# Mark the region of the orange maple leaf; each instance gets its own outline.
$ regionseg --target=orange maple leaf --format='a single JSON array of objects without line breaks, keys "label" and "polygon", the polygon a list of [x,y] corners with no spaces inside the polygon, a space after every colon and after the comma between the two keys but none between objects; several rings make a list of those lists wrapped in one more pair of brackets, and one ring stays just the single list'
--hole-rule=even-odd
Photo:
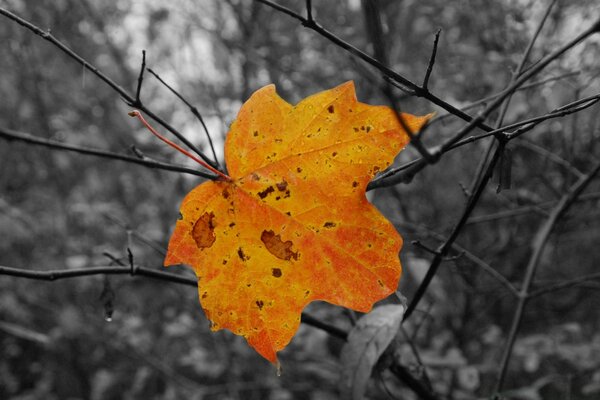
[{"label": "orange maple leaf", "polygon": [[[276,353],[288,344],[298,328],[302,310],[310,301],[321,300],[367,313],[373,304],[396,290],[401,271],[399,256],[402,239],[393,227],[365,197],[365,188],[374,175],[391,164],[395,156],[409,141],[392,109],[382,106],[372,106],[357,102],[353,82],[348,82],[335,88],[310,96],[293,107],[277,95],[273,84],[255,92],[242,107],[227,136],[225,147],[225,158],[232,181],[208,181],[194,188],[184,199],[180,209],[181,215],[169,244],[165,265],[185,263],[193,267],[198,278],[200,302],[214,330],[226,329],[244,337],[255,350],[271,362],[277,362]],[[428,118],[403,114],[404,121],[414,131],[418,131]]]}]

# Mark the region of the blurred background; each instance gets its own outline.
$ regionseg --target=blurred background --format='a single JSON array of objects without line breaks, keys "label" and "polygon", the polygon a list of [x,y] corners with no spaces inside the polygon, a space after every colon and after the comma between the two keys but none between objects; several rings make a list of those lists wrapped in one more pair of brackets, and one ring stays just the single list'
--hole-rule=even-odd
[{"label": "blurred background", "polygon": [[[337,399],[342,341],[305,324],[282,354],[283,376],[237,337],[227,332],[211,333],[192,287],[122,275],[82,277],[54,282],[34,281],[0,275],[0,399]],[[217,157],[222,157],[223,138],[243,101],[264,84],[275,83],[279,94],[291,103],[349,80],[355,80],[359,101],[385,105],[381,74],[292,19],[253,0],[94,1],[90,0],[3,0],[0,4],[52,34],[133,94],[144,48],[148,65],[200,110],[215,143]],[[552,206],[600,155],[600,108],[596,105],[586,111],[546,122],[509,145],[512,152],[512,187],[496,194],[496,183],[490,184],[447,261],[443,263],[424,300],[399,337],[393,354],[419,378],[428,377],[440,398],[475,399],[490,395],[517,300],[481,266],[490,266],[518,287],[531,252],[531,240]],[[73,269],[126,261],[129,246],[138,264],[161,270],[164,250],[184,194],[202,181],[197,177],[8,141],[0,140],[0,265],[34,270]],[[416,82],[423,80],[436,30],[442,29],[430,90],[456,107],[466,107],[505,88],[548,5],[549,1],[512,0],[500,1],[380,0],[384,47],[391,67]],[[129,154],[132,145],[149,157],[192,166],[184,157],[155,139],[126,113],[131,109],[109,88],[47,42],[5,18],[0,18],[0,126],[70,143]],[[577,286],[535,298],[528,303],[507,376],[508,398],[600,399],[600,283],[591,279]],[[433,256],[410,242],[418,240],[434,249],[445,239],[465,206],[465,193],[487,143],[485,139],[453,151],[415,177],[411,183],[373,191],[370,198],[397,227],[405,240],[400,292],[410,300]],[[546,113],[561,105],[600,92],[600,35],[595,35],[554,62],[513,98],[504,121],[510,123]],[[596,180],[560,223],[546,246],[534,286],[539,288],[596,272],[600,255],[600,186]],[[529,57],[534,62],[591,25],[600,14],[597,0],[557,1]],[[365,4],[359,0],[314,1],[315,16],[322,25],[362,50],[373,53],[365,23]],[[210,154],[202,127],[187,108],[151,75],[145,75],[142,101]],[[430,103],[397,92],[403,111],[421,115],[435,110],[439,118],[427,131],[424,143],[435,146],[464,124]],[[307,312],[340,328],[351,329],[353,313],[327,304],[313,304]],[[386,372],[373,381],[370,398],[390,398],[383,385],[397,398],[411,399],[414,395]],[[399,165],[419,155],[410,147],[397,159]],[[302,1],[279,0],[283,4],[303,14]],[[193,277],[191,270],[176,266],[170,271]],[[486,102],[480,102],[467,111],[474,116]]]}]

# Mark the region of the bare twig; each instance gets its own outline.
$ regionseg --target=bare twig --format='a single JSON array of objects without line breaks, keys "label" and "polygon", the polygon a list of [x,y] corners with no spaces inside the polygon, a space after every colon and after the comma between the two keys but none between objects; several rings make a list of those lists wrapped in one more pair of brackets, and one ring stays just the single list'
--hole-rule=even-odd
[{"label": "bare twig", "polygon": [[506,344],[503,353],[495,389],[496,393],[500,393],[503,386],[514,343],[520,327],[525,307],[529,299],[530,289],[534,279],[536,271],[539,265],[543,251],[556,223],[567,211],[600,170],[600,162],[597,162],[593,169],[587,174],[578,180],[561,199],[552,211],[545,223],[541,226],[532,242],[533,252],[529,260],[521,287],[519,293],[519,300],[512,321]]},{"label": "bare twig", "polygon": [[423,89],[428,90],[428,85],[435,61],[438,45],[441,29],[438,29],[438,30],[435,35],[432,51],[426,72],[423,81],[422,85],[421,85]]},{"label": "bare twig", "polygon": [[588,283],[591,281],[596,281],[600,280],[600,273],[594,273],[582,276],[555,284],[540,288],[532,292],[528,296],[529,300],[546,294],[584,284]]},{"label": "bare twig", "polygon": [[93,65],[52,35],[49,31],[45,31],[32,23],[3,8],[0,7],[0,14],[22,26],[50,43],[59,49],[72,59],[95,75],[113,90],[129,105],[140,109],[150,117],[169,131],[207,162],[212,165],[213,161],[211,160],[199,149],[188,140],[178,131],[164,120],[155,114],[149,109],[145,105],[136,103],[136,98],[129,94],[124,88],[119,85]]},{"label": "bare twig", "polygon": [[[364,1],[363,4],[365,24],[374,52],[375,58],[383,65],[388,65],[388,55],[386,49],[380,12],[379,11],[379,5],[377,1]],[[410,139],[410,142],[427,162],[433,163],[439,159],[432,156],[432,155],[420,140],[420,132],[413,132],[406,122],[401,112],[401,108],[397,98],[394,94],[394,87],[389,77],[384,76],[384,83],[382,90],[396,116],[399,123]]]},{"label": "bare twig", "polygon": [[177,97],[188,107],[190,111],[198,120],[202,126],[210,146],[211,150],[214,160],[214,164],[219,168],[219,162],[211,136],[203,118],[198,109],[194,106],[188,101],[177,91],[171,86],[164,81],[155,71],[150,68],[147,68],[147,71],[152,74],[155,78],[169,90]]},{"label": "bare twig", "polygon": [[[402,75],[394,71],[376,59],[335,35],[323,27],[313,20],[310,21],[292,10],[269,0],[254,0],[268,6],[301,22],[302,25],[314,31],[346,51],[376,68],[384,75],[393,80],[393,85],[399,85],[403,91],[408,91],[417,96],[422,97],[439,106],[449,112],[466,121],[470,121],[474,118],[445,101],[430,92],[425,90],[418,85]],[[477,121],[476,125],[485,131],[493,129],[481,121]]]},{"label": "bare twig", "polygon": [[[80,277],[96,275],[129,275],[133,277],[145,277],[180,284],[197,288],[198,282],[196,278],[187,277],[172,273],[158,270],[136,265],[134,271],[129,265],[130,261],[126,264],[111,256],[120,266],[101,266],[71,269],[45,270],[29,270],[4,266],[0,266],[0,275],[3,275],[35,280],[52,281]],[[317,319],[303,312],[302,317],[302,322],[325,331],[333,336],[341,338],[345,340],[348,334],[341,329]]]},{"label": "bare twig", "polygon": [[[501,133],[505,133],[508,141],[531,130],[541,123],[551,119],[558,118],[581,111],[592,106],[600,101],[600,94],[590,96],[574,101],[558,108],[546,114],[524,120],[498,128],[488,132],[478,135],[467,137],[461,140],[444,151],[447,152],[479,140]],[[409,182],[408,179],[412,179],[412,175],[398,178],[393,177],[421,163],[426,161],[422,158],[417,158],[398,167],[392,168],[385,172],[369,183],[367,190],[372,190],[377,188],[391,186],[399,182]],[[507,132],[516,128],[520,128],[512,132]]]},{"label": "bare twig", "polygon": [[[440,156],[452,148],[471,131],[477,127],[480,127],[480,123],[493,111],[503,104],[503,103],[513,92],[527,81],[545,68],[549,64],[567,51],[595,33],[597,33],[600,26],[600,19],[597,22],[581,33],[576,37],[545,57],[533,67],[522,74],[497,97],[480,112],[477,116],[451,137],[442,143],[437,152]],[[421,159],[413,164],[402,172],[387,178],[386,186],[392,185],[403,182],[410,182],[415,175],[428,165],[427,160]],[[497,136],[502,133],[488,127],[487,133],[479,137],[486,137],[492,135]]]},{"label": "bare twig", "polygon": [[[501,158],[508,140],[506,135],[495,134],[496,149],[492,150],[495,143],[491,142],[485,154],[481,159],[469,191],[470,195],[462,215],[449,236],[439,250],[439,254],[435,255],[425,276],[415,294],[404,315],[404,319],[408,318],[416,307],[436,273],[438,268],[474,209],[498,162]],[[483,118],[493,110],[502,105],[507,106],[513,91],[555,59],[572,47],[595,32],[597,28],[593,26],[548,56],[534,68],[523,74],[513,77],[507,88],[502,92],[503,94],[497,98],[480,113],[474,120],[469,123],[455,135],[443,143],[439,152],[444,152],[464,136],[468,132],[476,126],[475,121]],[[546,14],[540,24],[537,32],[531,40],[522,58],[521,69],[525,62],[541,28],[547,16]],[[497,125],[502,122],[503,114],[498,118]]]},{"label": "bare twig", "polygon": [[[538,87],[547,83],[555,82],[563,79],[579,75],[581,74],[581,71],[575,71],[571,72],[567,72],[556,76],[551,76],[522,86],[515,90],[515,93]],[[494,94],[480,99],[464,106],[460,107],[461,111],[466,111],[479,106],[483,106],[490,101],[493,100],[502,94],[502,91]],[[456,117],[450,113],[445,114],[441,115],[434,118],[430,121],[430,125],[437,123],[450,117]]]},{"label": "bare twig", "polygon": [[[470,251],[456,243],[451,243],[452,250],[456,251],[480,268],[508,290],[513,296],[517,296],[518,292],[514,285],[490,265]],[[430,236],[441,242],[445,242],[445,237],[439,233],[433,231],[422,226],[404,222],[399,223],[399,225],[407,227],[410,229],[423,232],[425,235]],[[431,252],[435,255],[439,251],[427,248],[426,251]]]},{"label": "bare twig", "polygon": [[146,66],[146,51],[142,49],[142,61],[140,71],[138,77],[138,81],[135,98],[135,106],[143,104],[140,98],[143,80],[144,70],[145,72]]},{"label": "bare twig", "polygon": [[420,285],[408,306],[404,316],[404,320],[410,317],[414,311],[417,305],[425,293],[429,285],[436,273],[444,258],[448,253],[457,237],[480,198],[488,181],[491,177],[492,172],[503,150],[504,142],[500,142],[485,169],[480,182],[476,184],[458,221],[450,234],[444,243],[440,246],[431,262],[430,266]]},{"label": "bare twig", "polygon": [[13,140],[46,147],[59,150],[64,150],[89,155],[110,159],[118,160],[151,168],[183,173],[199,176],[208,179],[215,180],[216,176],[194,169],[159,161],[151,160],[144,158],[135,157],[117,153],[85,147],[65,143],[50,139],[41,138],[28,134],[0,127],[0,138],[7,140]]},{"label": "bare twig", "polygon": [[[171,282],[197,288],[198,283],[195,278],[181,276],[173,273],[165,272],[140,266],[136,266],[134,275],[129,267],[128,269],[121,261],[114,259],[121,266],[103,266],[72,269],[46,270],[28,270],[3,266],[0,266],[0,275],[4,275],[27,279],[53,281],[78,277],[97,275],[129,275],[133,277],[144,277]],[[405,383],[425,400],[438,400],[422,383],[417,380],[401,365],[395,364],[393,368],[395,372],[403,377]],[[322,330],[335,337],[346,340],[348,335],[346,331],[322,321],[306,313],[302,313],[301,317],[301,321],[306,324]]]},{"label": "bare twig", "polygon": [[307,18],[308,21],[313,21],[312,6],[312,0],[306,0],[305,2]]},{"label": "bare twig", "polygon": [[575,177],[580,178],[585,174],[582,172],[569,162],[555,153],[550,151],[543,147],[531,142],[527,140],[520,140],[517,145],[518,146],[532,151],[537,153],[541,155],[545,158],[561,166],[575,176]]}]

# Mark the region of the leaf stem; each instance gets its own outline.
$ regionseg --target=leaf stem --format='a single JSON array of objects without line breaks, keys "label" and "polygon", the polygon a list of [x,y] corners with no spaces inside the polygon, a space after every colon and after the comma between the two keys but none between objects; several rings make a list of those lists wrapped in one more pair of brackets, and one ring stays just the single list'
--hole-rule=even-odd
[{"label": "leaf stem", "polygon": [[165,137],[156,131],[145,119],[138,110],[134,110],[128,113],[129,116],[138,118],[147,129],[154,135],[162,141],[188,157],[212,172],[216,174],[221,178],[226,181],[232,181],[232,178],[213,167],[204,161],[196,157],[192,154],[175,143]]}]

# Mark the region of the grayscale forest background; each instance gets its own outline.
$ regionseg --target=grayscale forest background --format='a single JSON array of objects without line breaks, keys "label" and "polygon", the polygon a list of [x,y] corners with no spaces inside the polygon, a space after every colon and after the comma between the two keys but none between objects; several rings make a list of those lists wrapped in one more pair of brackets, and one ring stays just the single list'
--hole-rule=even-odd
[{"label": "grayscale forest background", "polygon": [[[594,33],[555,58],[484,119],[487,124],[503,126],[547,114],[565,105],[592,96],[579,110],[545,120],[506,145],[502,167],[496,168],[456,239],[449,246],[421,302],[403,325],[386,356],[436,399],[483,399],[497,392],[509,399],[600,399],[600,181],[593,174],[600,157],[600,33]],[[240,338],[228,332],[211,333],[194,287],[129,274],[83,276],[51,282],[0,273],[0,399],[116,399],[339,399],[340,355],[344,340],[304,323],[289,347],[280,353],[282,377]],[[354,79],[360,102],[387,104],[391,95],[405,112],[421,115],[436,111],[436,117],[419,139],[424,148],[434,149],[467,123],[429,101],[389,86],[382,73],[292,17],[261,2],[248,0],[122,0],[107,2],[88,0],[1,0],[0,6],[50,33],[129,92],[135,93],[144,49],[147,65],[199,110],[214,141],[217,157],[222,158],[224,137],[241,104],[258,88],[273,82],[281,96],[293,104],[311,94]],[[200,177],[35,145],[0,133],[0,266],[28,270],[74,270],[97,266],[128,266],[128,247],[136,265],[161,271],[165,248],[184,194],[203,181]],[[427,90],[474,117],[511,82],[527,47],[532,44],[523,72],[599,21],[600,6],[595,0],[552,1],[424,0],[313,0],[313,16],[322,27],[376,58],[415,83],[423,81],[437,30],[442,30]],[[0,129],[136,157],[135,153],[196,169],[196,165],[150,135],[128,112],[132,109],[116,92],[52,44],[0,14]],[[487,149],[495,139],[490,136],[444,153],[439,161],[420,170],[413,179],[369,191],[369,197],[403,236],[401,295],[411,301],[435,255],[459,220]],[[211,155],[204,129],[186,105],[150,74],[145,73],[141,94],[142,103]],[[367,391],[367,399],[415,399],[424,397],[380,362]],[[358,314],[324,303],[315,303],[306,310],[312,317],[349,332]],[[520,293],[535,249],[539,250],[518,330],[511,334]],[[382,30],[373,34],[368,2],[377,4]],[[396,167],[421,156],[411,144],[396,160]],[[305,1],[277,0],[280,4],[305,17]],[[514,339],[500,389],[498,376],[510,336]],[[552,213],[569,192],[575,196],[563,212]],[[541,227],[556,216],[542,245],[538,247]],[[180,266],[167,271],[194,279],[193,270]],[[580,194],[572,188],[588,177]],[[468,136],[484,133],[476,128]]]}]

